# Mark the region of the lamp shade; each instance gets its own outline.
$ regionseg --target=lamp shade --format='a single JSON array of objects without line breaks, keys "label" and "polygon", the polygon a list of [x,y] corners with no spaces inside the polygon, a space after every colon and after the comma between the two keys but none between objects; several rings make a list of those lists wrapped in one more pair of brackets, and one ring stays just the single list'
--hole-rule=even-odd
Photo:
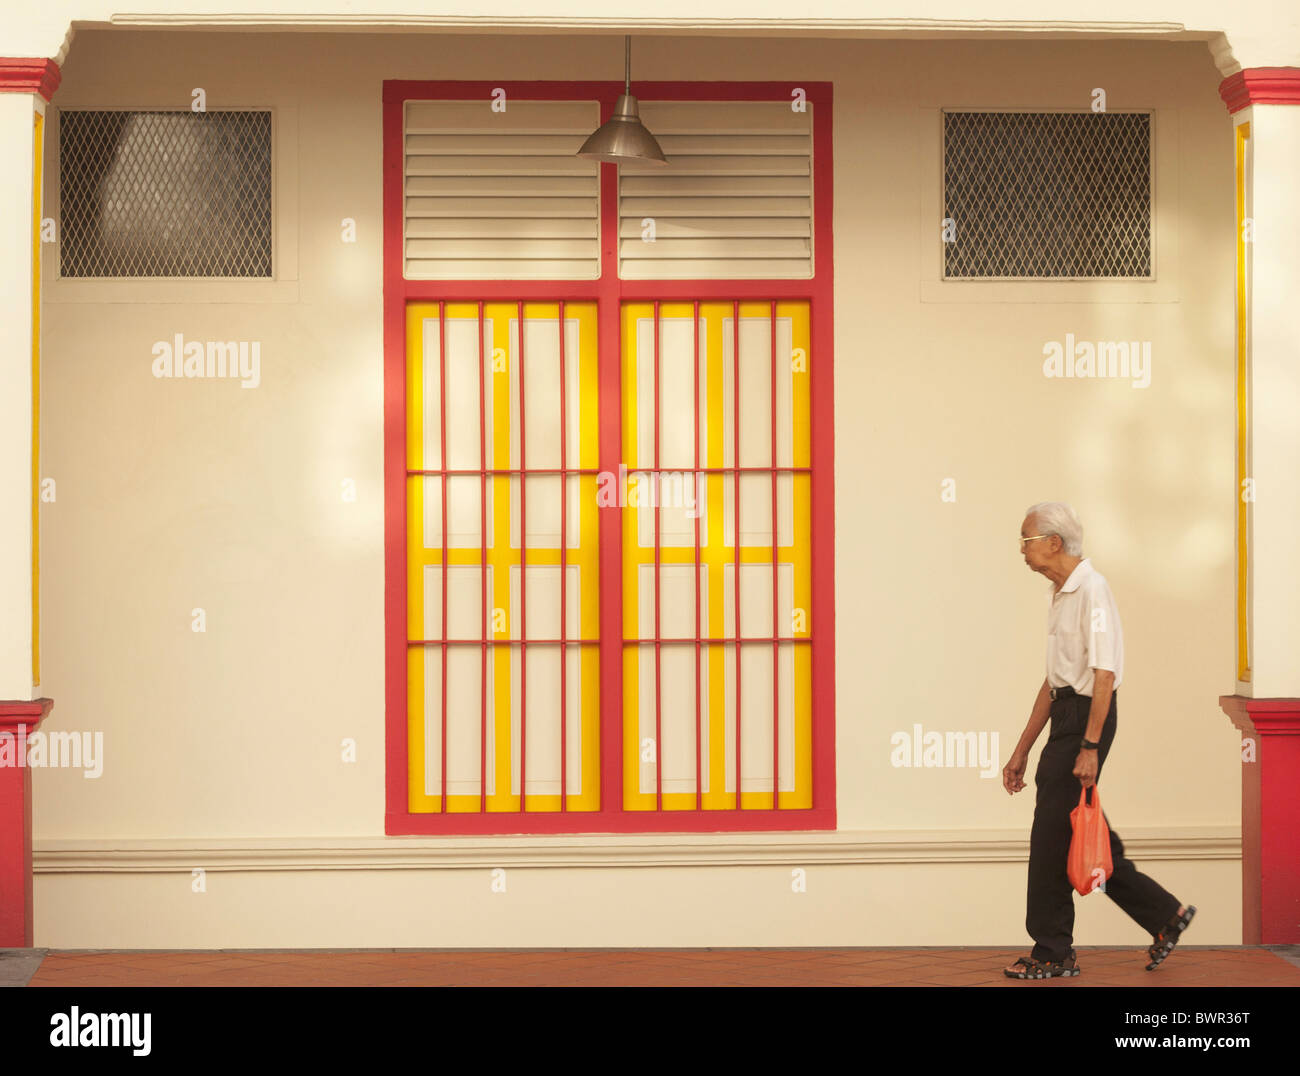
[{"label": "lamp shade", "polygon": [[664,165],[668,163],[656,139],[640,122],[636,98],[626,93],[619,96],[612,117],[588,138],[576,155],[615,164],[637,162]]}]

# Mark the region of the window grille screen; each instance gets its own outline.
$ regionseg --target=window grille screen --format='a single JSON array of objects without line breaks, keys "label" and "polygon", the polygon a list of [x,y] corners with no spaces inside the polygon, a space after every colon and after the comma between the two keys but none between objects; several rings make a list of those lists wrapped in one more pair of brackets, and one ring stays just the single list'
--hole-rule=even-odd
[{"label": "window grille screen", "polygon": [[637,302],[623,304],[623,450],[630,489],[623,517],[623,807],[627,811],[806,809],[812,807],[812,626],[818,614],[812,603],[811,427],[808,364],[811,342],[807,301]]},{"label": "window grille screen", "polygon": [[61,276],[68,277],[270,277],[272,269],[271,208],[271,120],[270,111],[204,112],[67,111],[60,113]]},{"label": "window grille screen", "polygon": [[600,808],[598,759],[600,682],[597,316],[595,303],[435,302],[407,306],[408,384],[414,401],[407,418],[408,694],[411,765],[407,799],[411,810],[468,813],[596,811]]},{"label": "window grille screen", "polygon": [[944,121],[945,278],[1149,278],[1151,274],[1151,156],[1150,115],[1145,113],[1061,113],[945,112]]},{"label": "window grille screen", "polygon": [[[812,529],[810,307],[806,300],[621,303],[621,391],[601,397],[597,302],[421,302],[408,304],[406,477],[408,809],[450,815],[524,813],[803,810],[813,807]],[[617,632],[622,642],[622,713],[601,713],[601,639]],[[621,548],[622,609],[611,620],[600,605],[602,540]],[[598,470],[602,408],[622,415],[619,474]],[[602,800],[602,766],[611,762],[621,774],[622,796]],[[621,533],[601,535],[600,509],[619,508]],[[624,758],[600,752],[619,737]]]}]

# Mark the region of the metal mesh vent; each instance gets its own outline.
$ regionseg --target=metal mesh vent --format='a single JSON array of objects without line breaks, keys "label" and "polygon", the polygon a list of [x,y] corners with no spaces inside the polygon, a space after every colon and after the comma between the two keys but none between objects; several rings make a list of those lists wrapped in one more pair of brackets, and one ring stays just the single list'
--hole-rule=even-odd
[{"label": "metal mesh vent", "polygon": [[945,112],[944,117],[944,216],[952,222],[944,246],[945,278],[1149,278],[1151,274],[1151,204],[1150,115],[1143,113],[1059,113]]},{"label": "metal mesh vent", "polygon": [[271,117],[269,112],[179,112],[67,111],[60,113],[61,276],[68,277],[270,277],[272,268],[271,219]]}]

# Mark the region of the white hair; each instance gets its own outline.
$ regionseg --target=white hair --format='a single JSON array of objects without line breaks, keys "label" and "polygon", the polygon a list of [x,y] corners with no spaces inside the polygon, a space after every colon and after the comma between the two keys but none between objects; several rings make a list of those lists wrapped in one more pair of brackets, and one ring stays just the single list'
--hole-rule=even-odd
[{"label": "white hair", "polygon": [[1025,518],[1034,517],[1038,530],[1044,535],[1055,535],[1061,538],[1066,553],[1071,556],[1082,557],[1082,546],[1083,528],[1075,512],[1070,505],[1062,502],[1040,502],[1029,507],[1025,513]]}]

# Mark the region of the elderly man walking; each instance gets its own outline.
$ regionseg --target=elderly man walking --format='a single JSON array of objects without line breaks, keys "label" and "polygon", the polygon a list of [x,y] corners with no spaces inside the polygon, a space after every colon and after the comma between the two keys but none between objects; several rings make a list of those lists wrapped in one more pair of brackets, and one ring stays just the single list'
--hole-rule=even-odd
[{"label": "elderly man walking", "polygon": [[[1021,526],[1020,548],[1028,567],[1052,580],[1048,613],[1047,672],[1024,731],[1003,772],[1004,786],[1010,795],[1023,789],[1028,754],[1050,717],[1050,732],[1035,774],[1037,792],[1030,842],[1026,927],[1035,942],[1032,952],[1003,971],[1011,978],[1039,979],[1080,974],[1072,944],[1074,919],[1073,888],[1066,871],[1072,832],[1069,814],[1078,803],[1082,789],[1095,785],[1117,729],[1117,692],[1123,678],[1123,636],[1116,604],[1106,581],[1082,555],[1082,528],[1071,506],[1054,501],[1031,505]],[[1146,970],[1153,970],[1170,954],[1197,909],[1186,907],[1128,860],[1113,828],[1109,835],[1114,874],[1104,883],[1104,893],[1153,936]]]}]

